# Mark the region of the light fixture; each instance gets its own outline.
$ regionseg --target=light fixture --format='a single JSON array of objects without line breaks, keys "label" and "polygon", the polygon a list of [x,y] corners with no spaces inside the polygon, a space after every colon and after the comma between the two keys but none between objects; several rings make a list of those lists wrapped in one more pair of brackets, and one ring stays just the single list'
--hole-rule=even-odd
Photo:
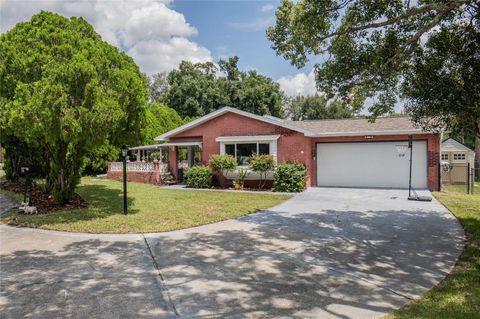
[{"label": "light fixture", "polygon": [[129,150],[127,146],[125,145],[123,145],[121,149],[121,151],[122,157],[126,157],[128,153],[128,149]]}]

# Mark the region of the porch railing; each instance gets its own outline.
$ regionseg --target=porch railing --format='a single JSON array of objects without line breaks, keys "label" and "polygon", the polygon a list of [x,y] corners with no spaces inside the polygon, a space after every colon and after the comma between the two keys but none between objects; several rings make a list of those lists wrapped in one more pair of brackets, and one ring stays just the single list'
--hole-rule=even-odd
[{"label": "porch railing", "polygon": [[[127,162],[127,171],[134,172],[157,172],[164,173],[168,172],[168,164],[160,162]],[[123,162],[110,162],[109,165],[109,171],[123,171]]]}]

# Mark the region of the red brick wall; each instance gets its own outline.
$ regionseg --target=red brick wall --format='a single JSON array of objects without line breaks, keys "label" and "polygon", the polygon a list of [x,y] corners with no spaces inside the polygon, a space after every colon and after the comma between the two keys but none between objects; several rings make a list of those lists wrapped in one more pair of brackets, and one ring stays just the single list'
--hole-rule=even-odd
[{"label": "red brick wall", "polygon": [[[307,186],[316,185],[316,142],[345,142],[366,141],[365,136],[341,137],[331,137],[309,138],[300,133],[240,115],[233,113],[227,113],[191,129],[180,133],[170,140],[175,141],[197,139],[202,140],[203,144],[202,151],[202,163],[207,164],[211,155],[220,153],[220,144],[214,140],[220,136],[235,136],[266,135],[281,134],[277,146],[277,154],[279,163],[290,161],[299,161],[306,164],[309,175],[307,182]],[[439,166],[440,138],[438,134],[419,134],[414,136],[415,140],[427,140],[428,161],[428,184],[431,191],[439,190]],[[367,141],[393,141],[408,140],[408,135],[384,135],[380,136],[375,136]],[[176,166],[176,158],[170,152],[170,167]]]},{"label": "red brick wall", "polygon": [[[277,142],[277,147],[278,163],[289,161],[300,161],[306,163],[310,170],[311,162],[311,146],[306,137],[301,133],[297,132],[264,122],[233,113],[227,113],[184,132],[180,133],[170,140],[177,141],[192,139],[201,139],[203,144],[202,147],[202,163],[207,164],[211,155],[220,154],[220,144],[214,140],[220,136],[233,136],[272,135],[279,134],[281,135]],[[170,157],[170,165],[173,166],[172,157]]]},{"label": "red brick wall", "polygon": [[[427,148],[428,168],[427,172],[428,178],[428,186],[431,191],[438,191],[440,187],[439,182],[439,165],[440,143],[440,138],[439,134],[417,134],[413,136],[414,140],[427,140]],[[311,138],[311,147],[312,161],[315,162],[316,154],[316,142],[346,142],[393,141],[404,141],[408,140],[408,135],[383,135],[379,136],[375,136],[371,139],[365,139],[365,136],[337,137],[331,137]],[[312,185],[316,185],[316,165],[311,165]]]},{"label": "red brick wall", "polygon": [[[151,184],[157,184],[156,177],[154,172],[128,172],[127,175],[127,181],[130,182],[135,182]],[[122,171],[107,171],[107,178],[116,180],[120,181],[123,181],[123,175]]]}]

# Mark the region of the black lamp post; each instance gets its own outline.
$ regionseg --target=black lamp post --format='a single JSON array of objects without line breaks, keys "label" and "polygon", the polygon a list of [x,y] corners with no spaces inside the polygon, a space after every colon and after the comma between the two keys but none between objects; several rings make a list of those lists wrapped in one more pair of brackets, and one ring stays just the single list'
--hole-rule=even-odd
[{"label": "black lamp post", "polygon": [[122,145],[121,151],[123,159],[123,210],[124,214],[127,214],[127,160],[128,148],[126,145]]}]

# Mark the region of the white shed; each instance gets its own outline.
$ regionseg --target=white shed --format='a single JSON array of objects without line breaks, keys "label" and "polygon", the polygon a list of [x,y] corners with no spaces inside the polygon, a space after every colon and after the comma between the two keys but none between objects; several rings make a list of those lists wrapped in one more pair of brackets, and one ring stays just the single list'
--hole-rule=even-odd
[{"label": "white shed", "polygon": [[441,145],[441,163],[444,168],[442,178],[444,182],[455,183],[466,183],[468,179],[467,171],[468,163],[470,164],[470,168],[474,169],[475,152],[463,144],[452,138],[446,138]]}]

